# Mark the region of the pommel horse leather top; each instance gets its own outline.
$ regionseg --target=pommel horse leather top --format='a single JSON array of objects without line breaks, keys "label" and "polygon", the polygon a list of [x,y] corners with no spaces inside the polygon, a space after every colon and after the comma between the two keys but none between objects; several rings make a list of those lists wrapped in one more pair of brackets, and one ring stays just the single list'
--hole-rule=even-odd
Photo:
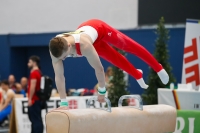
[{"label": "pommel horse leather top", "polygon": [[97,109],[83,109],[65,110],[57,109],[50,112],[46,115],[46,127],[47,133],[159,133],[172,132],[175,130],[176,122],[176,108],[166,105],[148,105],[143,107],[143,111],[134,108],[128,107],[116,107],[112,108],[112,112],[108,112],[103,110]]}]

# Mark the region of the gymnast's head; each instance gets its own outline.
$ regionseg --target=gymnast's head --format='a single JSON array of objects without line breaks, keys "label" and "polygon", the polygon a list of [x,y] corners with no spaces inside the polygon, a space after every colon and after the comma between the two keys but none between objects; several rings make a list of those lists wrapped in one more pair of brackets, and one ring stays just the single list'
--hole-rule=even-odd
[{"label": "gymnast's head", "polygon": [[67,41],[67,40],[62,37],[55,37],[51,39],[49,45],[49,49],[52,55],[56,58],[64,60],[69,54],[69,49],[70,45]]}]

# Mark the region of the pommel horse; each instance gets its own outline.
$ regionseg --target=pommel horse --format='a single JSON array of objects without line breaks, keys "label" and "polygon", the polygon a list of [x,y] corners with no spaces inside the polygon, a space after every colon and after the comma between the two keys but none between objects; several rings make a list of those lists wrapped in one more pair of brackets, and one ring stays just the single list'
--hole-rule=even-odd
[{"label": "pommel horse", "polygon": [[[175,130],[176,122],[176,108],[166,105],[149,105],[143,106],[142,98],[138,95],[125,95],[119,98],[118,107],[111,108],[111,104],[109,98],[104,98],[107,104],[107,108],[90,108],[90,102],[93,100],[97,100],[96,96],[91,97],[87,102],[87,109],[78,109],[66,110],[58,109],[51,111],[47,114],[45,118],[46,122],[46,129],[47,133],[163,133],[172,132]],[[138,106],[122,106],[122,100],[132,98],[138,101]]]}]

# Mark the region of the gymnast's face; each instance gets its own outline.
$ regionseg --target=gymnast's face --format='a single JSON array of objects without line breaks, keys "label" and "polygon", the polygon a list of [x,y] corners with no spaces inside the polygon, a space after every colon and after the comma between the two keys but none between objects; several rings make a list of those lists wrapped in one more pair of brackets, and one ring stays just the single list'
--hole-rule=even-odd
[{"label": "gymnast's face", "polygon": [[59,59],[64,60],[66,59],[69,54],[70,56],[70,45],[68,45],[68,47],[67,51],[63,51],[62,55],[59,57]]}]

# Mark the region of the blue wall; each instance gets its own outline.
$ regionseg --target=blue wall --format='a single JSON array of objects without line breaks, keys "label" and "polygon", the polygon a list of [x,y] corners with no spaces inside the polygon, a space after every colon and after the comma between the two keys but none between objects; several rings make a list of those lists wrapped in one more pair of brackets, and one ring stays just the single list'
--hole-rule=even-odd
[{"label": "blue wall", "polygon": [[[0,71],[1,79],[7,78],[10,73],[14,74],[18,82],[22,76],[29,76],[29,71],[27,67],[28,58],[32,55],[36,55],[40,56],[41,60],[41,66],[43,74],[49,75],[54,79],[54,73],[49,54],[48,47],[49,40],[58,33],[50,33],[46,34],[31,34],[13,35],[15,34],[9,35],[0,35]],[[82,58],[69,58],[64,61],[65,72],[66,82],[66,89],[73,88],[80,88],[85,87],[90,89],[94,87],[97,82],[94,71],[88,63],[84,57]],[[175,29],[169,29],[171,37],[169,43],[170,62],[173,68],[173,72],[179,84],[181,81],[182,65],[184,42],[185,28],[177,28]],[[154,45],[156,36],[153,29],[149,29],[145,30],[126,30],[122,32],[141,44],[153,54],[155,48]],[[145,80],[149,71],[148,67],[145,63],[135,56],[127,53],[127,57],[134,66],[143,70],[144,76]],[[130,92],[136,94],[141,94],[143,91],[136,82],[134,78],[130,77],[129,80],[130,85],[129,88]],[[112,64],[102,59],[101,60],[103,65],[105,69]]]},{"label": "blue wall", "polygon": [[3,78],[7,78],[7,77],[10,73],[10,52],[9,39],[9,35],[1,35],[0,38],[0,73],[1,77],[0,75],[0,80]]}]

